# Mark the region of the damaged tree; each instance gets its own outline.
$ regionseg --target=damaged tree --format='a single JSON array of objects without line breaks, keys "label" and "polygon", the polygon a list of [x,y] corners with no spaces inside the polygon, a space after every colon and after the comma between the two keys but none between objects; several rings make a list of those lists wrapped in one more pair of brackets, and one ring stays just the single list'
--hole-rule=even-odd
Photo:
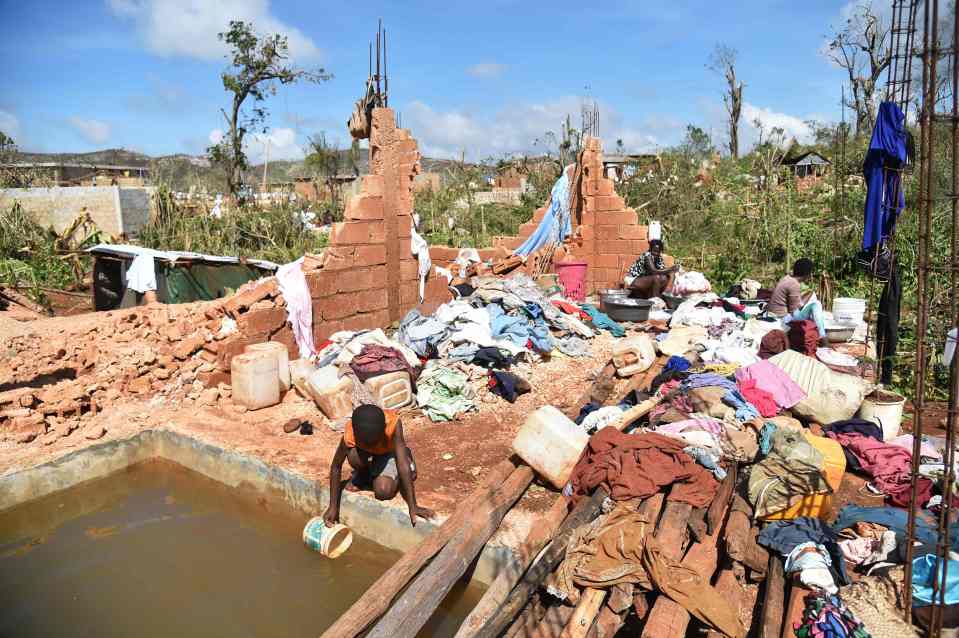
[{"label": "damaged tree", "polygon": [[735,66],[738,54],[736,50],[724,44],[717,44],[710,58],[708,68],[721,75],[726,79],[727,87],[722,98],[728,114],[729,153],[734,158],[739,158],[739,142],[738,131],[742,108],[742,96],[744,85],[737,77]]},{"label": "damaged tree", "polygon": [[891,63],[890,28],[873,9],[871,2],[863,2],[856,7],[843,28],[838,31],[828,46],[827,57],[848,74],[852,95],[846,98],[846,105],[853,109],[856,115],[856,127],[855,134],[857,138],[870,132],[875,118],[875,96],[878,81]]},{"label": "damaged tree", "polygon": [[[241,189],[243,171],[249,167],[243,144],[247,132],[262,127],[268,112],[262,104],[268,94],[273,95],[276,91],[276,83],[291,84],[301,80],[316,83],[328,80],[331,76],[321,68],[311,71],[296,68],[287,64],[289,57],[287,37],[275,34],[262,36],[257,35],[252,24],[235,20],[230,22],[229,30],[218,34],[219,39],[231,47],[231,67],[221,75],[224,88],[233,95],[230,112],[221,109],[227,129],[222,139],[207,149],[211,161],[225,169],[227,190],[235,197]],[[242,108],[247,98],[252,98],[254,105],[248,114]],[[262,132],[267,130],[263,125]]]}]

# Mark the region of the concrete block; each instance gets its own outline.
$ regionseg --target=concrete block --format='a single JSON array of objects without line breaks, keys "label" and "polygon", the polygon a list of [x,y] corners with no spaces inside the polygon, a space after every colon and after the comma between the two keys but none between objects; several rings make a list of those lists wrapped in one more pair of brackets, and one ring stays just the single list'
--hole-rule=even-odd
[{"label": "concrete block", "polygon": [[619,237],[623,239],[636,240],[646,240],[648,235],[648,228],[645,226],[633,224],[629,225],[621,225],[619,233]]},{"label": "concrete block", "polygon": [[619,234],[619,226],[615,225],[596,225],[596,236],[597,240],[609,240],[618,238]]},{"label": "concrete block", "polygon": [[348,220],[379,220],[384,219],[384,205],[382,197],[375,196],[359,195],[348,200],[344,216]]}]

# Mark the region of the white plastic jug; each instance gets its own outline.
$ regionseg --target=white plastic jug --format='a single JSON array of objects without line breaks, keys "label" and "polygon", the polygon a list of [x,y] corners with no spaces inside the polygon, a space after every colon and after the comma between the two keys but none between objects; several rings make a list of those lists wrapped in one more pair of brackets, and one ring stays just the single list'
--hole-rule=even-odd
[{"label": "white plastic jug", "polygon": [[620,377],[628,377],[647,370],[656,359],[656,352],[654,344],[648,336],[643,334],[618,341],[613,347],[612,356],[613,362]]},{"label": "white plastic jug", "polygon": [[371,377],[364,382],[365,387],[369,390],[378,406],[384,409],[396,409],[411,405],[413,397],[411,380],[409,373],[403,370]]},{"label": "white plastic jug", "polygon": [[888,441],[899,436],[904,408],[905,398],[899,395],[884,391],[879,398],[874,394],[865,396],[858,413],[859,418],[876,423],[882,431],[883,440]]},{"label": "white plastic jug", "polygon": [[246,347],[246,352],[268,352],[273,354],[277,360],[277,366],[281,392],[285,392],[289,390],[291,386],[291,379],[289,363],[289,354],[286,346],[278,342],[269,341],[250,345]]},{"label": "white plastic jug", "polygon": [[563,489],[582,452],[589,440],[589,436],[578,426],[555,407],[548,405],[540,408],[530,414],[512,442],[512,450],[545,479],[558,489]]},{"label": "white plastic jug", "polygon": [[328,368],[321,368],[309,377],[308,386],[310,393],[315,402],[325,416],[332,421],[350,417],[353,409],[353,381],[348,377],[344,377],[330,385],[322,377]]},{"label": "white plastic jug", "polygon": [[291,383],[300,393],[303,397],[310,397],[311,395],[307,387],[307,379],[317,368],[310,360],[301,358],[290,362],[289,366]]},{"label": "white plastic jug", "polygon": [[233,356],[231,363],[232,402],[242,405],[251,410],[272,406],[279,402],[280,394],[280,387],[276,354],[271,352],[257,351]]}]

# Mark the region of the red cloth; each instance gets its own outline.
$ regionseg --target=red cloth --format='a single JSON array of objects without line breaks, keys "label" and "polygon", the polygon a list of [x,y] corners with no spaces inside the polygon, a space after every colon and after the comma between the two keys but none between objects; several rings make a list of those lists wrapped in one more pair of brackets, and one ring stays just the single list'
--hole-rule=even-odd
[{"label": "red cloth", "polygon": [[576,306],[567,302],[559,300],[552,300],[552,304],[559,309],[567,314],[577,315],[579,319],[586,320],[590,320],[590,315],[585,312]]},{"label": "red cloth", "polygon": [[790,323],[788,337],[791,349],[809,356],[815,356],[820,339],[818,329],[814,321],[810,320],[799,320]]},{"label": "red cloth", "polygon": [[774,329],[767,333],[761,341],[758,356],[762,359],[768,359],[773,356],[782,352],[789,348],[789,343],[784,331],[778,329]]},{"label": "red cloth", "polygon": [[[911,486],[910,481],[911,453],[904,448],[882,442],[858,432],[847,432],[843,433],[827,432],[826,436],[834,439],[840,443],[846,451],[854,455],[866,473],[872,476],[874,485],[887,496],[891,504],[902,507],[908,507],[910,498]],[[921,476],[917,481],[917,495],[918,505],[924,507],[932,495],[932,481]]]},{"label": "red cloth", "polygon": [[351,360],[350,366],[355,373],[358,379],[362,382],[372,377],[403,370],[409,372],[411,381],[416,379],[412,368],[402,354],[397,349],[373,344],[366,344],[360,353]]},{"label": "red cloth", "polygon": [[757,409],[761,416],[766,417],[773,417],[778,413],[779,409],[774,396],[769,392],[758,387],[755,379],[736,380],[743,397]]},{"label": "red cloth", "polygon": [[715,496],[718,486],[713,474],[694,461],[683,449],[685,443],[656,433],[625,434],[612,426],[608,426],[593,435],[571,475],[574,498],[579,498],[592,492],[597,486],[605,486],[613,500],[623,500],[638,497],[648,497],[671,485],[666,499],[689,503],[694,507],[703,507],[709,504]]}]

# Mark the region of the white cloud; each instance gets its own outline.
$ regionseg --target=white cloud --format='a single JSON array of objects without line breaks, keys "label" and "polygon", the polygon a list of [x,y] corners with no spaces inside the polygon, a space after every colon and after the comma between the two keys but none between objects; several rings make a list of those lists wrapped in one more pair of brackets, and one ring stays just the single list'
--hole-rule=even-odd
[{"label": "white cloud", "polygon": [[467,68],[467,74],[477,78],[495,78],[501,76],[505,71],[507,67],[503,64],[494,62],[482,62],[473,65]]},{"label": "white cloud", "polygon": [[110,138],[111,128],[109,124],[105,122],[93,119],[87,119],[76,116],[72,116],[68,118],[68,123],[88,142],[92,144],[104,144]]},{"label": "white cloud", "polygon": [[252,23],[260,34],[281,34],[288,38],[291,57],[300,61],[319,58],[320,51],[311,39],[295,27],[283,23],[270,13],[269,0],[232,0],[228,3],[203,0],[108,0],[109,6],[115,15],[133,21],[139,36],[151,51],[162,56],[178,56],[198,58],[204,60],[220,60],[227,51],[227,47],[218,39],[217,34],[227,30],[231,19]]},{"label": "white cloud", "polygon": [[784,113],[774,111],[770,108],[758,107],[748,102],[744,102],[742,110],[742,123],[752,134],[750,138],[758,138],[758,130],[753,123],[758,120],[768,133],[772,128],[782,128],[787,139],[794,137],[801,143],[811,143],[814,136],[812,129],[806,124],[805,119]]},{"label": "white cloud", "polygon": [[216,128],[211,130],[208,136],[209,143],[213,145],[219,144],[223,137],[225,133],[220,129]]},{"label": "white cloud", "polygon": [[[413,101],[402,109],[403,124],[411,129],[420,142],[421,153],[429,157],[446,158],[457,157],[465,150],[468,159],[479,160],[526,153],[537,154],[550,150],[555,153],[555,144],[546,144],[544,139],[547,131],[559,132],[568,114],[574,126],[578,126],[583,100],[575,96],[564,96],[545,103],[525,103],[509,105],[491,116],[481,116],[462,110],[438,111],[422,101]],[[600,103],[599,136],[604,139],[607,150],[612,149],[617,139],[622,139],[628,152],[641,152],[678,141],[681,127],[674,121],[658,128],[627,125],[620,114],[610,106]]]},{"label": "white cloud", "polygon": [[0,133],[1,131],[16,142],[19,142],[20,124],[18,119],[13,113],[0,109]]},{"label": "white cloud", "polygon": [[303,150],[297,139],[296,132],[290,128],[277,128],[264,133],[257,133],[246,138],[244,146],[250,162],[254,164],[262,163],[266,156],[266,145],[269,144],[269,160],[280,160],[301,159],[305,156]]}]

